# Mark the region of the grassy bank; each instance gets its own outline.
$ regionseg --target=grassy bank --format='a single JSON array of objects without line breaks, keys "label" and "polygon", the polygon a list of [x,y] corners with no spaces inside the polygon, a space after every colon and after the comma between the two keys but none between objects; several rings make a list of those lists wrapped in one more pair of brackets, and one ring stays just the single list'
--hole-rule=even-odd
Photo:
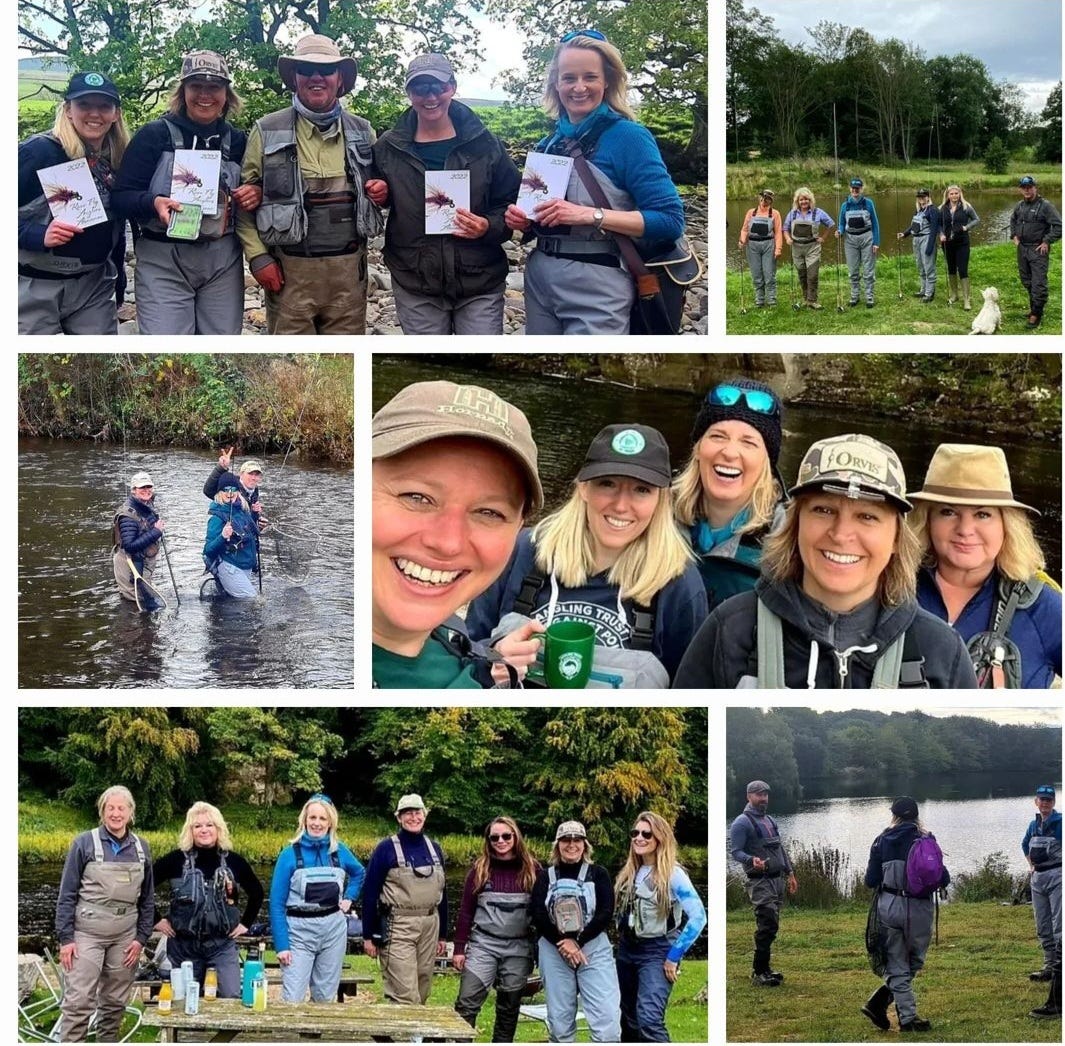
[{"label": "grassy bank", "polygon": [[[785,908],[773,954],[773,968],[785,973],[785,982],[777,989],[760,989],[750,986],[753,922],[751,910],[727,914],[727,1039],[741,1041],[863,1042],[884,1040],[884,1035],[858,1010],[878,984],[864,953],[866,906],[852,906],[827,912]],[[1031,908],[990,903],[952,903],[940,909],[939,944],[932,943],[915,987],[920,1015],[933,1022],[929,1042],[1061,1042],[1061,1023],[1028,1019],[1027,1011],[1046,1002],[1047,985],[1029,983],[1027,973],[1041,964],[1041,953],[1035,938]]]},{"label": "grassy bank", "polygon": [[[825,241],[820,278],[820,311],[791,308],[793,293],[797,302],[801,292],[786,248],[777,264],[777,307],[754,308],[753,285],[748,270],[726,272],[726,327],[728,334],[877,334],[969,335],[972,320],[982,304],[981,291],[988,286],[998,287],[1002,324],[999,334],[1060,335],[1062,328],[1061,245],[1055,244],[1050,251],[1049,297],[1042,325],[1034,331],[1027,331],[1028,299],[1018,277],[1014,244],[973,247],[971,256],[972,312],[964,312],[960,301],[952,306],[947,304],[948,281],[944,266],[940,264],[935,300],[930,305],[913,296],[920,287],[909,242],[883,244],[876,263],[875,308],[867,309],[863,302],[849,309],[850,285],[845,263],[836,268],[835,240]],[[837,272],[844,312],[837,311]],[[899,299],[900,269],[903,298]],[[1032,351],[1041,351],[1036,343]]]},{"label": "grassy bank", "polygon": [[[1030,173],[1044,189],[1060,189],[1062,184],[1061,166],[1012,162],[1005,174],[989,174],[983,170],[983,160],[933,162],[929,164],[918,158],[908,166],[867,165],[841,156],[839,168],[839,193],[844,196],[850,179],[857,176],[863,180],[866,193],[872,196],[897,189],[914,189],[923,185],[931,189],[935,202],[939,202],[944,188],[950,184],[959,184],[966,193],[977,190],[1009,189],[1016,192],[1018,179]],[[819,198],[820,205],[831,212],[824,202],[833,199],[836,165],[832,155],[817,158],[760,160],[727,164],[726,193],[729,199],[754,197],[767,186],[775,190],[782,205],[800,185],[808,185]]]},{"label": "grassy bank", "polygon": [[126,440],[213,448],[236,443],[239,454],[286,450],[291,440],[294,454],[305,459],[350,464],[353,460],[353,359],[349,354],[21,354],[18,358],[19,435],[74,439]]}]

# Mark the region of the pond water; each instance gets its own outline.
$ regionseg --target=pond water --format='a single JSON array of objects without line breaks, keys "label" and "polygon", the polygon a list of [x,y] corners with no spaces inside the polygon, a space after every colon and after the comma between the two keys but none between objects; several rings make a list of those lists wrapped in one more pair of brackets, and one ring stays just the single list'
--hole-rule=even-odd
[{"label": "pond water", "polygon": [[[340,688],[353,686],[353,487],[351,469],[312,464],[257,455],[265,470],[261,496],[266,514],[305,539],[296,544],[310,567],[303,584],[282,576],[271,539],[262,538],[263,596],[252,600],[199,599],[208,503],[201,489],[215,462],[209,452],[175,448],[19,439],[19,686],[39,688],[150,687],[295,687]],[[152,476],[180,601],[178,606],[164,557],[159,557],[154,582],[169,604],[167,609],[149,616],[118,597],[110,557],[112,517],[127,495],[129,476],[142,468]]]},{"label": "pond water", "polygon": [[[591,440],[603,425],[632,420],[659,428],[669,443],[674,472],[687,461],[691,425],[697,413],[701,395],[635,388],[606,383],[475,368],[465,361],[463,366],[444,365],[408,357],[374,356],[372,403],[375,411],[403,387],[415,381],[443,379],[485,385],[523,410],[528,416],[538,448],[539,469],[549,510],[565,499]],[[784,438],[779,464],[784,478],[795,477],[804,451],[815,440],[849,431],[865,432],[889,443],[901,457],[911,487],[917,490],[933,451],[940,442],[972,442],[973,437],[937,425],[872,416],[851,409],[843,402],[830,409],[787,406]],[[1016,498],[1041,509],[1044,514],[1034,522],[1052,576],[1061,577],[1061,446],[1028,442],[1006,447]]]},{"label": "pond water", "polygon": [[[1008,242],[1011,214],[1021,198],[1019,190],[978,190],[970,193],[963,188],[966,200],[972,205],[980,220],[970,236],[973,246],[991,245]],[[881,234],[881,253],[894,255],[896,248],[896,233],[909,227],[915,204],[914,189],[869,193],[876,208]],[[746,264],[744,252],[738,247],[739,234],[746,212],[757,203],[757,199],[728,199],[725,208],[728,231],[726,236],[728,268],[737,270]],[[831,191],[815,190],[817,206],[837,220],[843,194],[838,202]],[[792,195],[796,186],[772,186],[778,193],[776,208],[784,217],[792,207]],[[822,252],[822,263],[828,265],[835,264],[835,241],[834,236],[826,240]],[[1048,190],[1043,194],[1061,214],[1062,195],[1060,190]],[[928,187],[932,190],[934,203],[941,204],[943,186],[935,183]],[[901,241],[904,256],[912,260],[912,240]],[[785,243],[779,264],[790,263],[790,251]],[[945,274],[945,257],[940,251],[938,265]]]}]

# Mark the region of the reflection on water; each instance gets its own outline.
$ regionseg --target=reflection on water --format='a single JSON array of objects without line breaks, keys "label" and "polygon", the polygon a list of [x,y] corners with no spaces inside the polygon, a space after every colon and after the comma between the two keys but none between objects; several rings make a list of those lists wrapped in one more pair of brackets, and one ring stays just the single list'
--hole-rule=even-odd
[{"label": "reflection on water", "polygon": [[[261,457],[266,471],[262,497],[267,515],[281,522],[303,523],[322,535],[307,581],[299,585],[281,575],[270,540],[263,538],[263,599],[241,601],[199,597],[208,502],[201,489],[214,464],[207,452],[155,447],[128,447],[42,440],[19,440],[19,685],[23,687],[351,687],[353,683],[353,494],[350,470],[305,464]],[[153,582],[170,604],[164,612],[146,616],[117,596],[110,559],[112,515],[125,497],[129,475],[143,468],[152,475],[181,602],[178,606],[164,556],[160,554]]]}]

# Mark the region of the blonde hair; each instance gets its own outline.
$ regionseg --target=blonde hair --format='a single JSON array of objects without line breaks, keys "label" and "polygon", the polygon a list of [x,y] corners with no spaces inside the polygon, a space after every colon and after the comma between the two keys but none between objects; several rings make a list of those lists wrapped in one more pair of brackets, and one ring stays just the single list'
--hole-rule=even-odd
[{"label": "blonde hair", "polygon": [[[212,499],[215,504],[224,505],[230,505],[229,501],[224,500],[226,492],[222,490],[218,490]],[[247,513],[251,511],[249,505],[243,494],[239,490],[235,492],[241,508]]]},{"label": "blonde hair", "polygon": [[[897,527],[892,556],[877,581],[877,597],[884,606],[897,606],[913,600],[916,594],[916,577],[921,549],[916,537],[901,517],[902,513],[890,502],[885,502],[895,511]],[[762,549],[761,566],[763,575],[773,582],[791,580],[801,585],[804,569],[798,546],[799,517],[802,506],[818,495],[812,493],[800,493],[793,498],[786,508],[783,527],[765,538]]]},{"label": "blonde hair", "polygon": [[627,100],[628,74],[619,50],[607,41],[580,35],[557,45],[549,63],[543,97],[544,108],[549,115],[557,118],[563,110],[557,88],[559,59],[564,49],[573,48],[597,51],[601,57],[606,85],[604,93],[604,100],[608,106],[634,122],[636,117]]},{"label": "blonde hair", "polygon": [[485,829],[482,852],[476,859],[473,866],[473,890],[475,894],[487,882],[490,874],[490,865],[493,854],[489,837],[492,827],[498,824],[505,825],[514,835],[513,860],[519,860],[521,865],[520,880],[522,889],[526,892],[531,891],[536,878],[537,862],[527,848],[523,837],[515,821],[507,816],[499,816],[492,819]]},{"label": "blonde hair", "polygon": [[[184,88],[187,81],[178,80],[174,86],[167,100],[166,114],[179,115],[189,118],[184,97]],[[234,89],[231,83],[226,83],[226,102],[222,112],[222,118],[238,115],[243,109],[243,100]]]},{"label": "blonde hair", "polygon": [[799,210],[798,201],[801,196],[807,196],[810,200],[810,208],[811,212],[816,210],[816,199],[811,189],[804,186],[797,189],[793,196],[793,208]]},{"label": "blonde hair", "polygon": [[959,207],[965,208],[969,206],[960,187],[955,184],[951,184],[944,189],[941,206],[949,204],[949,192],[953,189],[957,190],[959,194]]},{"label": "blonde hair", "polygon": [[[623,549],[607,575],[608,582],[619,587],[620,596],[645,605],[649,604],[656,593],[682,574],[694,555],[678,530],[673,518],[670,488],[661,488],[658,502],[646,529]],[[534,528],[532,534],[537,566],[546,573],[555,575],[566,588],[580,588],[594,572],[594,545],[587,519],[587,507],[581,495],[581,486],[593,481],[576,482],[570,498],[562,507],[539,522]]]},{"label": "blonde hair", "polygon": [[[655,853],[650,875],[656,898],[656,904],[659,914],[664,916],[670,908],[669,882],[673,872],[677,866],[676,853],[677,848],[675,836],[669,823],[659,815],[650,811],[643,811],[633,820],[634,827],[643,821],[648,824],[658,845]],[[615,881],[615,892],[618,910],[633,906],[636,874],[643,865],[630,840],[629,851],[625,862]]]},{"label": "blonde hair", "polygon": [[339,821],[339,815],[334,805],[319,795],[315,795],[306,801],[299,814],[297,833],[288,841],[293,845],[298,844],[306,830],[308,812],[310,805],[319,805],[326,811],[326,815],[329,822],[329,852],[336,852],[338,845],[336,834]]},{"label": "blonde hair", "polygon": [[[674,513],[678,521],[685,526],[690,526],[700,519],[709,519],[709,513],[705,491],[702,484],[698,455],[698,443],[696,443],[684,468],[673,482]],[[774,475],[766,452],[761,473],[755,483],[748,503],[739,510],[749,509],[750,519],[736,531],[740,534],[763,529],[773,522],[777,504],[783,499],[783,493]]]},{"label": "blonde hair", "polygon": [[896,827],[904,823],[911,823],[915,824],[921,834],[927,834],[927,829],[922,821],[919,817],[914,819],[902,818],[894,814],[890,823],[888,829]]},{"label": "blonde hair", "polygon": [[129,789],[121,785],[109,786],[99,797],[97,801],[97,807],[100,824],[104,824],[104,812],[106,804],[110,799],[118,797],[124,800],[130,808],[130,814],[129,825],[135,824],[135,815],[136,803]]},{"label": "blonde hair", "polygon": [[[587,838],[583,838],[583,850],[580,862],[592,863],[593,851],[592,845]],[[557,839],[554,843],[549,860],[550,866],[557,866],[562,860],[559,842]]]},{"label": "blonde hair", "polygon": [[194,848],[193,823],[202,816],[208,816],[217,830],[217,847],[222,850],[228,851],[232,850],[232,840],[224,818],[218,808],[204,801],[196,801],[187,812],[185,821],[178,838],[178,846],[183,852]]},{"label": "blonde hair", "polygon": [[[75,128],[69,114],[70,99],[58,104],[52,131],[68,157],[73,160],[86,157],[86,144]],[[118,169],[130,140],[130,136],[120,105],[116,103],[117,118],[108,130],[99,152],[108,151],[111,168]]]},{"label": "blonde hair", "polygon": [[[1027,581],[1045,567],[1045,557],[1036,539],[1029,515],[1025,510],[1012,506],[998,507],[1003,525],[1003,542],[995,561],[995,567],[1005,578],[1015,581]],[[912,530],[922,552],[921,565],[933,568],[937,565],[938,559],[930,538],[929,522],[932,511],[945,503],[927,501],[917,500],[914,510],[907,520],[907,527]],[[975,507],[996,508],[993,504]]]}]

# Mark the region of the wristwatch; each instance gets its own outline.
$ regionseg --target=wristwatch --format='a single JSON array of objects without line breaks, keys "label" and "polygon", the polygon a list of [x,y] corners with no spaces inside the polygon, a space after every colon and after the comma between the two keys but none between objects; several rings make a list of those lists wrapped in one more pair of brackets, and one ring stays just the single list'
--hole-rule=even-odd
[{"label": "wristwatch", "polygon": [[605,217],[603,210],[599,207],[596,207],[593,211],[593,223],[596,230],[601,231],[603,222]]}]

